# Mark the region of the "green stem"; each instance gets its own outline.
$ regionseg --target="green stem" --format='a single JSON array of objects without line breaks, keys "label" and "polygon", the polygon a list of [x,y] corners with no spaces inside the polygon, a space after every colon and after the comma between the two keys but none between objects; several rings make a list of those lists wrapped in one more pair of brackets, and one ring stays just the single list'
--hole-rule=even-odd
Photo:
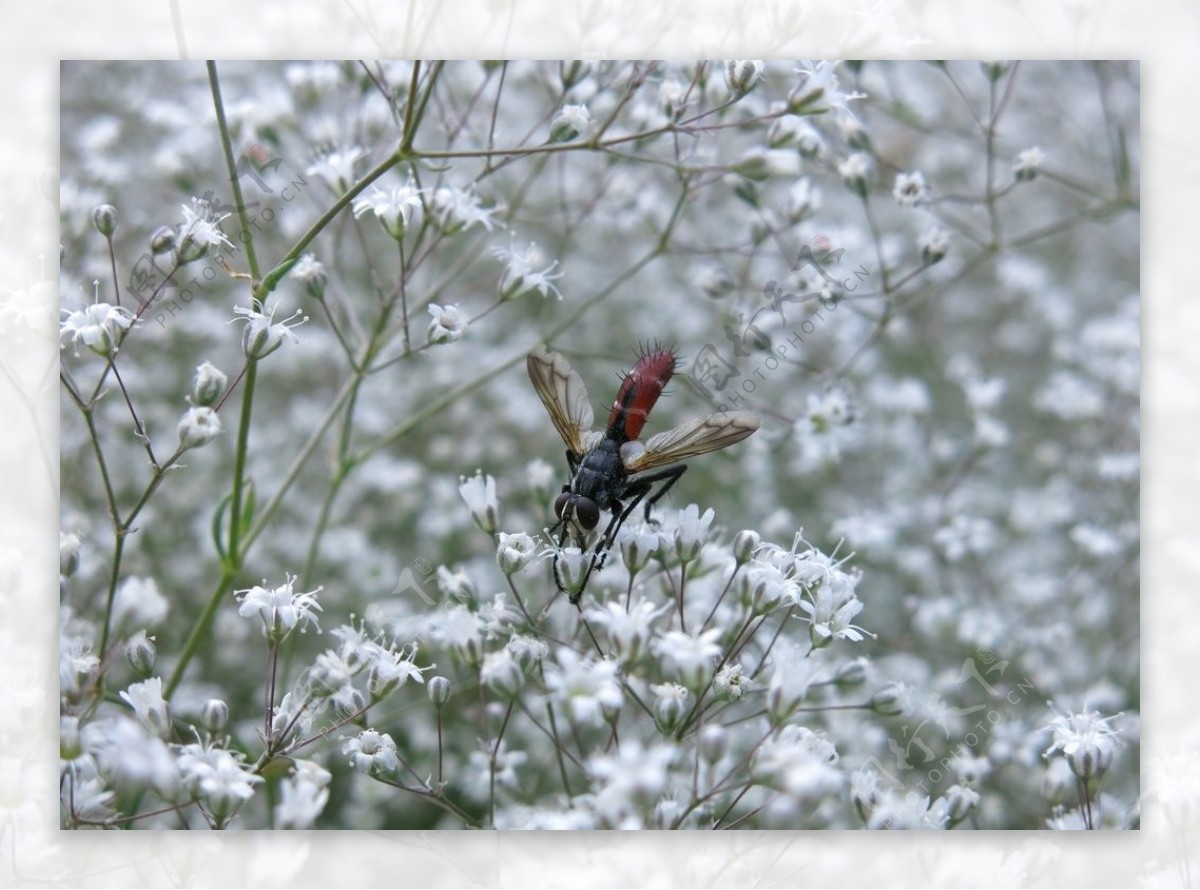
[{"label": "green stem", "polygon": [[169,701],[178,687],[188,666],[198,650],[201,643],[207,636],[225,594],[230,589],[233,573],[226,568],[222,573],[206,607],[191,631],[163,692],[164,698]]}]

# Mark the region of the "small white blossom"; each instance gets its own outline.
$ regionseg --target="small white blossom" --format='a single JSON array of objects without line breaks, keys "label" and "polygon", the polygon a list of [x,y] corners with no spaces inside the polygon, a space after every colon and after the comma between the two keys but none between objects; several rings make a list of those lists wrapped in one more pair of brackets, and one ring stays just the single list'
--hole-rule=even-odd
[{"label": "small white blossom", "polygon": [[681,631],[670,631],[654,641],[654,652],[673,667],[676,676],[692,689],[700,689],[707,681],[721,652],[721,647],[717,642],[722,632],[716,627],[692,635]]},{"label": "small white blossom", "polygon": [[554,143],[563,142],[572,140],[587,132],[591,122],[590,114],[585,106],[580,104],[569,104],[563,106],[552,121],[549,142]]},{"label": "small white blossom", "polygon": [[542,263],[541,254],[535,242],[531,242],[524,251],[518,252],[513,244],[506,248],[498,247],[493,249],[492,254],[506,263],[506,268],[502,275],[499,286],[501,300],[511,300],[535,291],[547,298],[552,292],[560,301],[563,295],[552,282],[562,278],[562,272],[553,272],[558,265],[557,260],[539,271],[534,268]]},{"label": "small white blossom", "polygon": [[396,746],[390,735],[369,729],[361,732],[356,736],[346,739],[343,744],[343,753],[350,756],[349,764],[355,769],[365,773],[389,773],[398,768],[399,764]]},{"label": "small white blossom", "polygon": [[460,477],[459,492],[467,506],[476,525],[487,534],[496,534],[500,517],[500,508],[496,491],[495,479],[489,475],[485,476],[478,470],[472,478]]},{"label": "small white blossom", "polygon": [[650,690],[655,696],[654,711],[656,724],[663,733],[671,733],[678,727],[687,715],[687,702],[690,694],[687,688],[677,683],[650,685]]},{"label": "small white blossom", "polygon": [[193,406],[184,413],[177,426],[177,433],[180,446],[185,449],[201,447],[216,438],[222,432],[222,426],[218,413],[209,407],[199,406]]},{"label": "small white blossom", "polygon": [[846,185],[860,194],[865,194],[867,182],[873,172],[873,162],[868,154],[861,152],[855,152],[837,164],[838,174]]},{"label": "small white blossom", "polygon": [[232,244],[219,227],[221,222],[230,216],[230,213],[221,213],[205,199],[192,197],[192,206],[182,205],[184,220],[177,238],[177,257],[181,263],[191,262],[204,256],[212,246],[232,248]]},{"label": "small white blossom", "polygon": [[691,504],[679,512],[678,526],[674,536],[675,551],[681,562],[686,563],[696,559],[707,542],[715,512],[711,507],[701,514],[697,505]]},{"label": "small white blossom", "polygon": [[216,367],[209,362],[205,361],[197,367],[194,378],[191,396],[192,402],[198,406],[211,407],[217,402],[226,389],[228,382],[227,376]]},{"label": "small white blossom", "polygon": [[949,249],[950,235],[946,230],[938,226],[934,225],[918,239],[917,245],[920,250],[923,261],[930,265],[944,258]]},{"label": "small white blossom", "polygon": [[253,774],[250,767],[241,761],[235,754],[223,749],[197,744],[180,747],[177,762],[184,784],[204,802],[219,824],[223,823],[240,805],[253,796],[254,786],[264,781],[261,777]]},{"label": "small white blossom", "polygon": [[134,317],[127,309],[102,302],[97,302],[80,311],[72,312],[62,310],[67,316],[62,322],[59,335],[71,335],[73,343],[83,342],[88,349],[103,357],[110,357],[116,352],[118,342],[134,323]]},{"label": "small white blossom", "polygon": [[260,585],[234,593],[240,600],[239,615],[248,618],[258,617],[262,621],[264,636],[281,640],[298,626],[304,631],[309,624],[320,631],[317,614],[321,609],[316,597],[321,588],[305,593],[296,593],[293,588],[297,577],[288,575],[284,584],[272,589]]},{"label": "small white blossom", "polygon": [[298,344],[299,338],[292,329],[308,321],[308,317],[298,310],[286,319],[279,322],[274,322],[274,314],[278,307],[277,303],[267,308],[258,300],[254,300],[252,308],[235,307],[233,321],[245,321],[246,325],[243,332],[243,350],[246,357],[252,360],[260,360],[280,348],[285,337]]},{"label": "small white blossom", "polygon": [[893,189],[893,197],[900,206],[910,207],[922,203],[927,203],[930,199],[930,193],[923,176],[919,171],[908,173],[901,173],[897,175]]},{"label": "small white blossom", "polygon": [[444,185],[435,190],[432,197],[432,203],[438,223],[446,234],[453,234],[465,230],[478,223],[490,232],[495,224],[492,217],[497,211],[498,207],[484,208],[472,185],[464,189]]},{"label": "small white blossom", "polygon": [[120,697],[131,706],[137,719],[145,726],[160,737],[166,737],[172,728],[167,704],[162,694],[162,681],[160,677],[153,677],[144,681],[131,685],[120,693]]},{"label": "small white blossom", "polygon": [[306,174],[320,176],[337,195],[346,192],[355,180],[354,167],[358,160],[365,156],[365,152],[356,146],[346,150],[332,150],[320,157],[305,170]]},{"label": "small white blossom", "polygon": [[1103,717],[1096,711],[1057,715],[1046,728],[1053,733],[1053,741],[1044,753],[1045,758],[1061,750],[1076,777],[1085,781],[1106,774],[1122,744],[1118,731],[1108,724],[1119,715]]},{"label": "small white blossom", "polygon": [[290,270],[288,276],[303,283],[306,293],[316,299],[321,299],[324,295],[328,279],[328,274],[324,265],[311,253],[304,253]]},{"label": "small white blossom", "polygon": [[328,802],[331,773],[313,760],[296,760],[294,772],[279,783],[279,798],[274,810],[275,826],[280,829],[301,830],[311,829]]},{"label": "small white blossom", "polygon": [[545,681],[551,700],[567,708],[573,719],[588,725],[596,726],[602,723],[605,717],[605,711],[615,711],[622,706],[623,694],[618,679],[618,667],[616,662],[608,660],[583,659],[570,649],[559,649],[556,663],[548,663],[545,667]]},{"label": "small white blossom", "polygon": [[512,575],[524,568],[536,555],[538,547],[537,543],[528,533],[521,532],[513,534],[498,533],[497,560],[502,571],[507,575]]},{"label": "small white blossom", "polygon": [[725,80],[730,91],[740,98],[753,90],[763,78],[764,65],[761,60],[725,60],[724,65]]},{"label": "small white blossom", "polygon": [[457,304],[443,306],[431,303],[427,308],[432,318],[427,329],[427,341],[432,344],[443,344],[460,340],[468,326],[468,322],[458,308]]},{"label": "small white blossom", "polygon": [[406,231],[414,221],[414,214],[419,214],[424,206],[422,197],[424,190],[419,189],[410,174],[405,184],[385,190],[373,185],[371,193],[357,198],[353,201],[353,213],[356,218],[368,213],[374,214],[389,235],[397,240],[402,239]]},{"label": "small white blossom", "polygon": [[725,664],[716,674],[713,685],[714,691],[722,698],[733,701],[740,700],[752,684],[749,678],[745,675],[743,667],[740,662]]},{"label": "small white blossom", "polygon": [[865,94],[854,92],[846,93],[841,90],[835,72],[840,61],[827,61],[804,62],[795,70],[800,76],[798,84],[789,94],[788,99],[789,110],[810,115],[833,110],[844,116],[852,116],[848,106],[849,102],[864,98]]},{"label": "small white blossom", "polygon": [[1039,147],[1032,147],[1018,153],[1013,162],[1013,171],[1016,181],[1028,181],[1034,179],[1040,171],[1046,159],[1045,153]]},{"label": "small white blossom", "polygon": [[167,617],[169,606],[167,599],[161,593],[156,582],[151,578],[131,576],[124,579],[118,587],[113,601],[112,622],[114,627],[123,628],[143,627],[150,628],[159,626]]},{"label": "small white blossom", "polygon": [[645,599],[640,599],[628,609],[615,600],[590,606],[587,612],[588,620],[603,628],[617,658],[624,663],[636,661],[642,654],[654,631],[653,622],[672,607],[669,602],[656,607],[653,603]]}]

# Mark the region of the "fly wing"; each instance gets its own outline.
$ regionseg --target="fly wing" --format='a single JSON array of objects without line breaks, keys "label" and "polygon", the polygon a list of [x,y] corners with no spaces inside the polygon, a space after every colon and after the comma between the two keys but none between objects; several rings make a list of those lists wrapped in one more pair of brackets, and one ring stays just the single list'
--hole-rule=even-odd
[{"label": "fly wing", "polygon": [[690,419],[669,431],[657,434],[646,441],[644,450],[634,449],[624,462],[627,472],[637,473],[672,464],[691,457],[714,451],[731,445],[749,436],[759,428],[761,421],[755,413],[744,411],[732,411],[711,414]]},{"label": "fly wing", "polygon": [[547,351],[540,343],[527,355],[527,370],[534,387],[561,437],[569,449],[576,455],[584,455],[594,417],[586,388],[581,378],[562,355]]}]

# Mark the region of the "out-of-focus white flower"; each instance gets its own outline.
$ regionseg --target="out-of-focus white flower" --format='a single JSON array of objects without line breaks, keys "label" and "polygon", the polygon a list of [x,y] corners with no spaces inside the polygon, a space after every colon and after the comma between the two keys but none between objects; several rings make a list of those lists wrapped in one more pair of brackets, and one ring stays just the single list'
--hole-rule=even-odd
[{"label": "out-of-focus white flower", "polygon": [[320,631],[318,618],[315,613],[322,610],[316,598],[321,588],[305,593],[295,593],[294,587],[297,577],[288,575],[285,583],[275,588],[260,586],[234,592],[240,598],[239,615],[248,618],[258,617],[262,621],[264,636],[280,641],[298,626],[303,633],[309,624]]},{"label": "out-of-focus white flower", "polygon": [[890,791],[882,794],[871,813],[866,826],[873,830],[925,830],[946,828],[949,820],[949,803],[942,797],[933,802],[928,795],[922,796],[910,792]]},{"label": "out-of-focus white flower", "polygon": [[921,252],[922,260],[926,263],[931,265],[943,259],[948,252],[950,240],[949,232],[935,224],[918,239],[917,245]]},{"label": "out-of-focus white flower", "polygon": [[674,731],[680,725],[687,713],[686,707],[690,692],[683,686],[676,683],[650,685],[650,691],[655,695],[654,712],[656,723],[661,732],[668,734]]},{"label": "out-of-focus white flower", "polygon": [[81,539],[75,534],[60,531],[60,575],[68,578],[76,572],[79,566],[80,559]]},{"label": "out-of-focus white flower", "polygon": [[432,317],[426,332],[428,342],[432,344],[444,344],[460,340],[468,326],[468,320],[464,317],[456,304],[452,304],[445,306],[431,303],[427,308]]},{"label": "out-of-focus white flower", "polygon": [[588,762],[587,769],[593,781],[595,808],[606,828],[635,829],[645,827],[642,814],[664,789],[668,779],[670,766],[678,755],[675,745],[660,744],[647,748],[635,739],[623,742],[618,752],[593,756]]},{"label": "out-of-focus white flower", "polygon": [[328,281],[328,276],[325,266],[311,253],[304,253],[288,273],[288,277],[302,282],[307,294],[315,299],[323,299]]},{"label": "out-of-focus white flower", "polygon": [[348,190],[355,180],[354,167],[358,160],[365,156],[365,152],[356,146],[346,150],[332,150],[318,158],[304,171],[309,175],[315,175],[323,179],[333,192],[340,195]]},{"label": "out-of-focus white flower", "polygon": [[614,712],[623,704],[623,694],[618,678],[617,662],[607,660],[583,659],[570,649],[562,648],[557,654],[557,662],[545,664],[545,681],[551,700],[567,709],[575,721],[594,726],[604,723],[605,711]]},{"label": "out-of-focus white flower", "polygon": [[298,310],[283,321],[275,322],[273,316],[278,307],[278,303],[273,304],[268,308],[255,299],[251,308],[234,307],[235,321],[245,321],[246,325],[243,332],[243,351],[247,358],[254,360],[262,359],[280,348],[284,339],[289,338],[298,344],[299,338],[292,329],[308,321],[308,317],[304,315]]},{"label": "out-of-focus white flower", "polygon": [[294,772],[279,783],[279,799],[274,811],[276,828],[299,830],[311,829],[328,802],[331,773],[315,761],[307,760],[296,760]]},{"label": "out-of-focus white flower", "polygon": [[864,635],[874,637],[875,635],[849,622],[862,610],[863,604],[855,596],[855,587],[860,576],[838,571],[833,578],[814,589],[806,589],[803,597],[798,599],[796,605],[809,616],[811,637],[814,646],[824,646],[836,638],[857,642],[864,639]]},{"label": "out-of-focus white flower", "polygon": [[587,132],[591,121],[590,114],[585,106],[580,104],[569,104],[563,106],[552,121],[549,142],[558,143],[572,140]]},{"label": "out-of-focus white flower", "polygon": [[1013,162],[1013,173],[1016,181],[1030,181],[1038,175],[1046,159],[1045,153],[1039,147],[1032,147],[1018,153]]},{"label": "out-of-focus white flower", "polygon": [[365,773],[389,773],[398,768],[399,764],[396,746],[390,735],[367,728],[356,736],[346,739],[343,744],[343,753],[350,756],[349,764],[355,769]]},{"label": "out-of-focus white flower", "polygon": [[388,234],[395,239],[401,240],[413,221],[414,214],[422,213],[424,207],[423,198],[424,190],[418,188],[411,175],[404,184],[385,190],[373,185],[372,191],[355,199],[353,203],[353,213],[356,218],[368,213],[373,213]]},{"label": "out-of-focus white flower", "polygon": [[816,114],[831,110],[843,115],[852,115],[847,103],[867,97],[862,93],[854,92],[846,93],[841,90],[835,72],[841,61],[802,62],[796,70],[799,75],[799,82],[790,92],[788,98],[788,109],[797,114]]},{"label": "out-of-focus white flower", "polygon": [[505,699],[516,699],[525,683],[525,673],[510,651],[506,648],[486,654],[480,669],[480,680],[489,690]]},{"label": "out-of-focus white flower", "polygon": [[843,779],[841,771],[837,768],[838,756],[834,747],[824,736],[807,728],[793,724],[787,726],[771,737],[755,752],[751,766],[752,775],[760,782],[810,806],[824,797],[839,793]]},{"label": "out-of-focus white flower", "polygon": [[196,368],[191,395],[192,402],[198,406],[211,407],[217,402],[226,389],[228,382],[227,376],[216,367],[209,362],[205,361]]},{"label": "out-of-focus white flower", "polygon": [[855,152],[837,164],[837,169],[839,175],[847,186],[861,195],[865,195],[868,181],[873,171],[873,162],[868,154],[861,152]]},{"label": "out-of-focus white flower", "polygon": [[535,268],[542,264],[542,256],[536,244],[532,240],[524,251],[517,251],[514,240],[508,248],[498,247],[493,249],[493,255],[507,264],[499,284],[501,300],[511,300],[535,291],[546,297],[552,293],[561,301],[562,295],[558,288],[553,282],[563,277],[563,273],[554,271],[558,265],[557,259],[541,270]]},{"label": "out-of-focus white flower", "polygon": [[696,559],[708,539],[715,512],[711,507],[701,514],[697,505],[693,503],[679,512],[678,525],[674,535],[675,551],[681,562],[686,563]]},{"label": "out-of-focus white flower", "polygon": [[193,406],[187,410],[181,418],[177,426],[177,433],[180,447],[186,449],[198,448],[215,439],[222,432],[222,426],[218,413],[211,408],[203,406]]},{"label": "out-of-focus white flower", "polygon": [[743,665],[739,662],[725,664],[717,673],[714,679],[713,687],[718,696],[731,701],[740,700],[751,686],[750,678],[745,675]]},{"label": "out-of-focus white flower", "polygon": [[672,666],[676,675],[690,688],[698,691],[707,683],[716,659],[721,654],[721,648],[717,641],[722,634],[719,628],[711,628],[696,634],[691,634],[679,631],[670,631],[655,640],[654,652]]},{"label": "out-of-focus white flower", "polygon": [[134,323],[134,316],[125,307],[113,306],[104,302],[97,302],[80,311],[72,312],[61,310],[68,316],[61,322],[60,335],[71,335],[73,343],[83,342],[85,346],[93,352],[103,357],[110,357],[116,352],[118,343],[123,336],[123,332],[128,331]]},{"label": "out-of-focus white flower", "polygon": [[240,805],[253,796],[255,786],[264,780],[252,772],[251,768],[230,751],[200,744],[192,744],[180,747],[177,757],[177,763],[183,782],[190,791],[201,799],[218,824],[223,824],[236,810]]},{"label": "out-of-focus white flower", "polygon": [[482,656],[483,633],[479,616],[460,604],[447,610],[444,617],[438,624],[435,630],[436,637],[453,649],[459,656],[472,665],[477,665]]},{"label": "out-of-focus white flower", "polygon": [[435,190],[432,197],[432,203],[439,225],[446,234],[454,234],[468,229],[475,224],[481,224],[486,230],[491,231],[496,222],[491,217],[498,211],[497,207],[486,208],[482,206],[481,201],[473,186],[462,188],[443,186]]},{"label": "out-of-focus white flower", "polygon": [[123,580],[118,587],[113,600],[112,623],[115,628],[129,628],[140,627],[151,628],[159,626],[167,616],[169,603],[159,590],[157,583],[151,578],[132,576]]},{"label": "out-of-focus white flower", "polygon": [[635,662],[644,651],[646,643],[653,637],[653,621],[672,607],[669,603],[657,606],[645,599],[640,599],[627,609],[619,602],[614,600],[590,606],[587,612],[587,619],[603,628],[617,658],[623,663]]},{"label": "out-of-focus white flower", "polygon": [[930,199],[930,193],[921,171],[898,174],[895,180],[893,190],[893,196],[899,205],[910,207],[922,203],[927,203]]},{"label": "out-of-focus white flower", "polygon": [[478,470],[472,478],[460,477],[459,492],[467,506],[476,525],[487,534],[491,535],[497,532],[500,516],[500,507],[496,492],[495,479],[489,475],[485,476]]},{"label": "out-of-focus white flower", "polygon": [[767,708],[772,717],[780,722],[790,715],[804,701],[812,685],[827,682],[830,678],[829,670],[820,661],[814,649],[801,647],[789,641],[782,641],[773,649],[772,666],[767,695]]},{"label": "out-of-focus white flower", "polygon": [[162,681],[160,677],[153,677],[144,681],[131,685],[120,693],[120,697],[132,707],[135,715],[141,723],[161,738],[165,738],[171,730],[171,723],[167,704],[162,694]]},{"label": "out-of-focus white flower", "polygon": [[725,81],[730,91],[738,98],[744,96],[752,91],[763,78],[764,65],[761,60],[725,60],[724,65]]}]

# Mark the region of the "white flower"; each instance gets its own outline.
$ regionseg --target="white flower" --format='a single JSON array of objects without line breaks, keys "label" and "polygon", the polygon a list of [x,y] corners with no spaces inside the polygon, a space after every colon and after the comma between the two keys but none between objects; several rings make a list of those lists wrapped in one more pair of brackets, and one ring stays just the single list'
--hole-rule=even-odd
[{"label": "white flower", "polygon": [[306,174],[320,176],[335,193],[340,194],[346,191],[355,180],[354,171],[354,164],[365,155],[364,151],[356,146],[344,151],[334,150],[327,153],[318,159],[305,170]]},{"label": "white flower", "polygon": [[437,637],[444,643],[456,651],[458,655],[472,665],[477,664],[482,655],[482,645],[483,635],[479,616],[462,605],[457,605],[447,610],[443,619],[436,628]]},{"label": "white flower", "polygon": [[532,240],[523,252],[518,252],[512,244],[507,249],[498,247],[493,249],[493,255],[506,262],[507,266],[500,280],[499,288],[502,300],[511,300],[536,290],[545,298],[552,292],[560,301],[563,295],[552,282],[562,278],[562,273],[553,272],[558,264],[557,260],[539,271],[534,268],[542,263],[541,252]]},{"label": "white flower", "polygon": [[132,707],[137,720],[160,737],[166,737],[172,728],[167,704],[162,695],[162,681],[160,677],[153,677],[142,682],[133,684],[119,694]]},{"label": "white flower", "polygon": [[279,640],[288,635],[295,627],[300,626],[302,633],[308,624],[320,631],[316,613],[322,610],[316,598],[321,588],[305,593],[297,593],[292,589],[297,577],[288,575],[285,583],[273,589],[257,586],[234,593],[240,598],[239,615],[249,618],[258,617],[263,623],[264,636]]},{"label": "white flower", "polygon": [[480,671],[480,680],[492,692],[506,699],[516,699],[525,683],[525,673],[511,651],[506,648],[490,653],[484,658]]},{"label": "white flower", "polygon": [[855,152],[837,164],[838,173],[846,185],[860,194],[865,194],[867,180],[872,175],[873,163],[869,155],[862,152]]},{"label": "white flower", "polygon": [[893,196],[899,205],[910,207],[920,203],[927,203],[930,199],[930,193],[923,176],[918,170],[914,172],[898,174],[895,180],[893,190]]},{"label": "white flower", "polygon": [[181,263],[191,262],[205,255],[211,246],[233,248],[232,244],[219,227],[220,223],[230,216],[230,213],[220,213],[207,199],[192,197],[192,208],[182,204],[184,219],[177,238],[177,256]]},{"label": "white flower", "polygon": [[714,690],[719,696],[728,700],[740,700],[751,686],[751,681],[744,673],[744,669],[740,662],[726,663],[717,673],[713,683]]},{"label": "white flower", "polygon": [[349,764],[355,769],[365,773],[379,772],[386,773],[394,771],[399,765],[396,746],[390,735],[369,729],[361,732],[356,736],[346,739],[343,744],[343,753],[350,756]]},{"label": "white flower", "polygon": [[659,744],[646,748],[636,739],[624,741],[616,753],[593,756],[587,763],[587,768],[596,789],[594,805],[606,827],[629,829],[644,827],[641,813],[663,792],[670,774],[670,766],[678,754],[674,745]]},{"label": "white flower", "polygon": [[418,188],[411,174],[404,184],[385,191],[377,186],[373,186],[371,193],[357,198],[353,201],[353,213],[356,218],[369,212],[374,214],[388,234],[398,240],[403,238],[405,232],[412,222],[414,213],[420,213],[424,207],[422,197],[425,191]]},{"label": "white flower", "polygon": [[1033,179],[1037,176],[1045,161],[1046,157],[1045,153],[1038,147],[1032,147],[1018,153],[1013,162],[1013,171],[1016,181],[1028,181]]},{"label": "white flower", "polygon": [[841,61],[818,61],[816,62],[802,62],[796,71],[800,76],[798,85],[789,93],[788,102],[789,110],[799,113],[814,114],[833,109],[843,115],[853,116],[848,107],[848,102],[865,98],[865,94],[856,92],[846,93],[841,91],[835,72]]},{"label": "white flower", "polygon": [[432,201],[438,223],[447,234],[453,234],[468,229],[477,222],[490,232],[495,224],[491,216],[498,211],[498,207],[484,208],[473,186],[469,186],[465,189],[442,185],[433,192]]},{"label": "white flower", "polygon": [[949,250],[950,236],[946,230],[934,224],[924,235],[917,240],[917,245],[920,249],[923,261],[929,264],[937,262],[943,258]]},{"label": "white flower", "polygon": [[712,670],[716,659],[721,654],[721,648],[717,641],[722,634],[719,628],[712,628],[693,635],[679,631],[671,631],[656,640],[653,647],[656,654],[673,666],[676,675],[689,687],[697,690],[703,686]]},{"label": "white flower", "polygon": [[274,811],[275,827],[282,829],[300,830],[311,829],[328,802],[331,773],[312,760],[297,760],[294,773],[281,781],[279,787],[279,799]]},{"label": "white flower", "polygon": [[196,744],[180,747],[177,757],[177,764],[184,782],[191,792],[199,796],[219,823],[223,823],[236,807],[253,796],[254,786],[264,780],[252,772],[250,767],[239,760],[238,756],[227,750]]},{"label": "white flower", "polygon": [[587,618],[604,629],[618,659],[624,663],[635,661],[640,657],[646,644],[653,637],[653,621],[671,608],[670,602],[657,607],[647,599],[640,599],[627,610],[620,602],[614,600],[590,606],[587,612]]},{"label": "white flower", "polygon": [[1115,755],[1122,745],[1118,730],[1112,728],[1109,723],[1119,715],[1103,717],[1096,711],[1059,715],[1045,728],[1053,732],[1053,741],[1044,753],[1045,758],[1058,751],[1063,753],[1074,774],[1085,781],[1102,775],[1108,771]]},{"label": "white flower", "polygon": [[895,830],[915,830],[944,829],[949,821],[949,805],[943,797],[931,802],[929,795],[919,796],[912,792],[892,792],[888,791],[878,800],[873,809],[867,823],[867,827],[874,830],[884,829]]},{"label": "white flower", "polygon": [[701,516],[697,504],[690,504],[683,510],[679,511],[678,526],[674,535],[675,551],[681,562],[686,563],[694,560],[700,553],[709,536],[711,524],[716,512],[710,507]]},{"label": "white flower", "polygon": [[557,653],[557,663],[547,664],[545,668],[545,681],[551,700],[567,708],[572,718],[584,724],[596,726],[603,722],[606,711],[614,711],[622,707],[623,695],[618,679],[618,668],[616,662],[608,660],[582,659],[572,650],[564,648]]},{"label": "white flower", "polygon": [[825,666],[819,663],[813,649],[803,648],[791,641],[781,640],[774,650],[771,676],[768,687],[767,700],[768,709],[772,716],[781,721],[790,715],[807,696],[811,685],[829,681],[829,674]]},{"label": "white flower", "polygon": [[839,571],[830,579],[814,590],[806,589],[804,598],[797,599],[798,607],[808,614],[810,623],[810,636],[815,646],[823,646],[835,639],[843,639],[857,642],[864,639],[864,635],[874,637],[875,635],[850,622],[863,609],[863,604],[856,598],[854,589],[860,576]]},{"label": "white flower", "polygon": [[488,534],[495,534],[499,525],[500,507],[496,492],[495,479],[489,475],[485,476],[478,469],[472,478],[460,477],[459,492],[467,506],[476,525]]},{"label": "white flower", "polygon": [[538,547],[537,543],[528,533],[521,532],[513,534],[498,533],[497,561],[504,574],[512,575],[524,568],[536,555]]},{"label": "white flower", "polygon": [[757,781],[809,805],[827,796],[837,794],[842,786],[842,774],[837,768],[838,756],[834,747],[824,736],[805,727],[792,724],[787,726],[771,737],[755,752],[751,768],[752,774]]},{"label": "white flower", "polygon": [[563,106],[552,121],[549,142],[554,143],[572,140],[586,132],[590,124],[590,115],[587,108],[580,104],[571,104]]},{"label": "white flower", "polygon": [[413,661],[416,654],[415,644],[410,651],[400,651],[372,643],[365,647],[370,663],[368,682],[368,688],[374,697],[378,699],[402,686],[409,680],[424,685],[423,670],[431,670],[434,666],[419,669]]},{"label": "white flower", "polygon": [[317,299],[323,298],[328,279],[328,275],[324,265],[311,253],[304,253],[289,271],[288,276],[302,282],[307,294]]},{"label": "white flower", "polygon": [[60,335],[71,335],[73,344],[82,340],[85,346],[95,353],[104,357],[110,357],[116,352],[118,343],[123,336],[123,332],[128,331],[134,323],[134,317],[127,309],[102,302],[97,302],[80,311],[72,312],[61,310],[68,315],[61,323]]},{"label": "white flower", "polygon": [[[259,300],[254,300],[251,308],[235,307],[233,321],[247,321],[243,334],[243,350],[246,357],[252,360],[259,360],[277,350],[286,336],[298,344],[299,339],[292,329],[308,321],[308,317],[303,315],[299,310],[281,322],[275,322],[273,316],[278,307],[278,302],[267,309]],[[293,322],[299,316],[301,321]]]},{"label": "white flower", "polygon": [[432,319],[427,329],[427,341],[432,344],[442,344],[451,342],[461,339],[468,325],[468,321],[463,317],[456,303],[445,307],[432,303],[427,307]]},{"label": "white flower", "polygon": [[194,378],[191,397],[193,402],[197,405],[205,407],[212,407],[219,399],[226,389],[228,382],[226,375],[209,362],[205,361],[197,367]]},{"label": "white flower", "polygon": [[112,615],[112,623],[114,627],[155,627],[161,624],[167,616],[169,607],[168,601],[161,593],[155,581],[151,578],[144,578],[133,576],[125,578],[118,587],[114,597]]},{"label": "white flower", "polygon": [[185,449],[200,447],[217,437],[222,432],[222,426],[218,413],[209,407],[199,406],[193,406],[186,411],[178,423],[177,432],[180,446]]},{"label": "white flower", "polygon": [[616,538],[624,563],[631,574],[636,574],[648,563],[650,556],[660,549],[660,538],[656,530],[643,521],[636,523],[627,523],[621,526]]},{"label": "white flower", "polygon": [[678,727],[686,715],[686,704],[690,694],[687,688],[677,683],[667,683],[665,684],[652,684],[649,689],[656,697],[654,708],[655,719],[659,729],[665,733],[670,733]]}]

